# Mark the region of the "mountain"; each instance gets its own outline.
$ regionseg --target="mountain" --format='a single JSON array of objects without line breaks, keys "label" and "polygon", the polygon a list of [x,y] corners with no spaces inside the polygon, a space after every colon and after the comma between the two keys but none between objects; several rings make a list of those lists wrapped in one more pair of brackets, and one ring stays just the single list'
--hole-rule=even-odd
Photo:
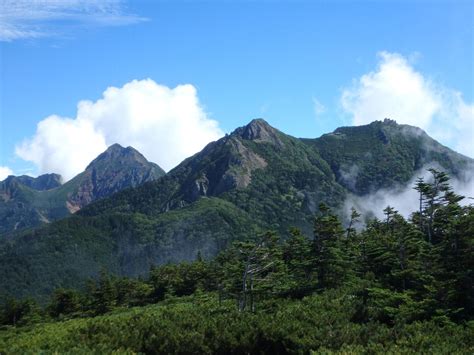
[{"label": "mountain", "polygon": [[313,214],[319,201],[326,200],[335,207],[344,197],[344,189],[337,184],[329,165],[322,159],[317,151],[300,140],[285,134],[272,127],[262,119],[256,119],[219,140],[209,144],[200,152],[184,161],[161,179],[152,184],[145,185],[138,189],[118,194],[115,198],[104,200],[80,212],[80,216],[89,216],[100,215],[103,211],[119,213],[140,213],[148,215],[158,215],[168,211],[187,207],[203,197],[223,199],[252,216],[254,220],[268,228],[285,229],[290,225],[300,225],[304,218]]},{"label": "mountain", "polygon": [[430,137],[421,129],[413,126],[397,124],[394,120],[386,119],[382,121],[376,121],[368,125],[352,127],[342,127],[317,139],[304,139],[303,141],[316,149],[324,160],[329,164],[336,177],[337,182],[349,191],[358,195],[363,195],[384,188],[390,188],[398,184],[404,184],[412,178],[414,173],[430,165],[437,165],[454,177],[460,177],[462,172],[473,168],[473,160],[458,153],[442,145]]},{"label": "mountain", "polygon": [[115,143],[88,165],[85,171],[64,184],[61,184],[61,177],[56,174],[47,174],[34,178],[27,176],[10,176],[0,183],[0,235],[32,227],[65,217],[79,210],[91,202],[111,195],[116,192],[129,187],[135,187],[145,182],[159,178],[165,173],[158,165],[148,162],[138,151],[131,147],[124,148]]},{"label": "mountain", "polygon": [[145,157],[135,149],[131,147],[124,148],[118,144],[114,144],[101,154],[89,164],[84,172],[72,179],[69,183],[73,187],[73,191],[69,193],[67,201],[67,208],[72,213],[76,212],[93,201],[109,196],[119,191],[129,187],[135,187],[145,182],[154,180],[166,174],[158,165],[147,161]]},{"label": "mountain", "polygon": [[36,177],[36,178],[25,175],[21,176],[9,176],[4,182],[6,185],[11,184],[15,181],[32,189],[40,191],[49,190],[61,186],[61,176],[57,174],[51,173],[53,174],[46,174]]},{"label": "mountain", "polygon": [[208,144],[202,151],[187,159],[163,177],[131,189],[126,189],[87,205],[70,217],[35,230],[20,233],[0,246],[0,290],[4,295],[45,297],[56,287],[80,287],[88,277],[96,277],[102,268],[119,275],[137,276],[147,273],[151,265],[195,259],[198,252],[205,257],[212,257],[234,240],[249,238],[264,230],[273,229],[285,235],[290,227],[295,226],[307,233],[312,231],[313,218],[321,201],[335,208],[342,206],[348,194],[363,195],[375,190],[406,183],[423,167],[434,164],[456,177],[460,177],[463,169],[474,164],[473,160],[456,153],[438,143],[417,128],[398,124],[390,120],[378,121],[366,126],[340,128],[331,133],[315,139],[300,139],[284,134],[261,119],[256,119],[217,141]]}]

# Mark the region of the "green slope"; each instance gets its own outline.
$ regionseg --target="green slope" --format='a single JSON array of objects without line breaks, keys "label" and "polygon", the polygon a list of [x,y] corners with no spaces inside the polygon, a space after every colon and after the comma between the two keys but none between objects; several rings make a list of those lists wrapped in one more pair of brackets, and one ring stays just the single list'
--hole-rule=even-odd
[{"label": "green slope", "polygon": [[[102,267],[121,275],[139,275],[147,272],[151,265],[182,260],[192,260],[199,251],[207,257],[214,255],[233,240],[254,236],[258,230],[274,229],[285,235],[289,227],[296,226],[309,233],[312,228],[312,219],[320,202],[324,202],[336,208],[342,204],[348,192],[360,194],[408,181],[418,169],[428,163],[435,163],[443,166],[448,173],[455,175],[473,161],[447,149],[413,127],[398,125],[391,121],[376,122],[366,126],[340,128],[333,133],[314,140],[293,138],[275,129],[262,120],[255,120],[223,138],[206,146],[202,151],[187,159],[162,178],[131,189],[126,189],[85,207],[74,216],[41,229],[20,234],[0,248],[0,290],[6,295],[43,297],[57,286],[77,287],[88,277],[95,277]],[[341,172],[354,166],[358,168],[351,181]]]},{"label": "green slope", "polygon": [[256,232],[258,225],[248,214],[230,203],[217,198],[204,198],[189,206],[154,217],[138,213],[125,214],[114,212],[92,217],[73,216],[31,232],[25,232],[14,240],[5,242],[0,249],[0,300],[9,296],[24,297],[32,295],[40,299],[47,296],[57,287],[81,287],[88,277],[96,277],[101,269],[106,269],[118,275],[141,275],[148,272],[151,265],[184,260],[194,260],[198,251],[205,257],[212,256],[227,246],[230,240],[242,239]]}]

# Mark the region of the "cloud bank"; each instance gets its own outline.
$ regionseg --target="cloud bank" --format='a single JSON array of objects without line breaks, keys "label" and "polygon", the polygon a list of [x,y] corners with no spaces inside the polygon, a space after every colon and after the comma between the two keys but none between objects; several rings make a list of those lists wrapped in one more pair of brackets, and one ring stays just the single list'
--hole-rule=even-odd
[{"label": "cloud bank", "polygon": [[[443,171],[443,168],[435,164],[430,164],[419,170],[406,185],[401,185],[391,189],[381,189],[373,193],[363,196],[349,195],[344,203],[343,214],[347,219],[350,214],[351,207],[355,208],[362,214],[363,218],[373,218],[384,219],[383,209],[390,205],[396,209],[401,215],[407,218],[414,212],[418,211],[419,201],[419,196],[417,191],[413,189],[418,177],[422,177],[426,181],[432,181],[432,174],[426,169],[433,168]],[[459,178],[451,178],[450,183],[454,192],[465,197],[460,203],[462,205],[472,204],[474,195],[474,167],[471,167],[463,172]]]},{"label": "cloud bank", "polygon": [[8,177],[9,175],[13,175],[13,171],[9,168],[5,166],[0,166],[0,181],[2,181]]},{"label": "cloud bank", "polygon": [[3,0],[0,3],[0,41],[4,41],[8,42],[21,39],[44,37],[54,35],[79,25],[96,26],[115,26],[126,25],[144,21],[144,18],[125,12],[125,7],[122,0]]},{"label": "cloud bank", "polygon": [[131,81],[120,88],[110,87],[105,90],[102,98],[96,101],[82,101],[78,103],[76,118],[71,118],[52,115],[39,122],[34,136],[16,146],[16,154],[23,159],[35,163],[39,173],[53,172],[60,173],[66,181],[84,170],[88,163],[113,143],[118,143],[124,146],[132,146],[140,151],[148,159],[159,164],[163,169],[168,170],[175,166],[185,158],[199,151],[209,142],[217,139],[223,135],[216,121],[209,118],[200,103],[193,85],[181,85],[171,88],[158,84],[151,79]]},{"label": "cloud bank", "polygon": [[342,107],[351,116],[353,125],[367,124],[375,120],[380,120],[387,117],[394,119],[399,123],[417,126],[425,130],[436,139],[463,154],[473,157],[474,153],[474,103],[465,102],[461,93],[436,83],[415,70],[406,58],[396,53],[380,52],[378,67],[374,70],[353,81],[352,86],[343,90],[340,100]]}]

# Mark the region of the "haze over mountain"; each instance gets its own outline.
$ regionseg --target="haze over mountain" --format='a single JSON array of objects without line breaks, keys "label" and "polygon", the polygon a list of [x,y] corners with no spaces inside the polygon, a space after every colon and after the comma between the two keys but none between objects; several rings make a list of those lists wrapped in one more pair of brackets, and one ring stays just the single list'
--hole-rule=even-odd
[{"label": "haze over mountain", "polygon": [[135,187],[145,182],[156,179],[164,174],[163,170],[157,165],[146,160],[138,151],[131,147],[124,148],[117,144],[114,144],[92,161],[83,172],[64,184],[61,184],[61,177],[57,174],[45,174],[35,178],[27,176],[10,176],[0,183],[0,235],[10,232],[32,227],[65,217],[72,213],[76,212],[93,201],[109,196],[114,193],[128,187]]},{"label": "haze over mountain", "polygon": [[[441,167],[453,177],[461,179],[465,170],[473,167],[473,160],[444,147],[418,128],[399,124],[391,120],[377,121],[365,126],[344,127],[315,139],[300,139],[284,134],[261,119],[257,119],[216,141],[208,144],[202,151],[187,159],[161,178],[124,190],[85,206],[94,196],[103,196],[119,189],[106,187],[105,182],[114,181],[113,186],[123,186],[135,182],[133,175],[125,175],[117,180],[112,172],[119,170],[121,159],[115,159],[117,147],[113,147],[94,161],[83,174],[71,181],[82,181],[79,196],[68,199],[70,205],[84,207],[73,216],[32,231],[20,233],[0,246],[0,287],[3,297],[10,295],[43,297],[56,287],[80,287],[88,277],[95,277],[102,268],[116,274],[133,276],[146,274],[151,265],[194,259],[199,251],[205,257],[212,257],[234,240],[251,237],[260,231],[273,229],[285,234],[292,225],[311,233],[314,214],[317,212],[319,203],[324,202],[336,209],[341,208],[349,195],[363,196],[381,189],[387,189],[407,184],[419,170],[431,164]],[[101,182],[96,189],[90,189],[90,182]],[[103,175],[97,176],[99,169]]]}]

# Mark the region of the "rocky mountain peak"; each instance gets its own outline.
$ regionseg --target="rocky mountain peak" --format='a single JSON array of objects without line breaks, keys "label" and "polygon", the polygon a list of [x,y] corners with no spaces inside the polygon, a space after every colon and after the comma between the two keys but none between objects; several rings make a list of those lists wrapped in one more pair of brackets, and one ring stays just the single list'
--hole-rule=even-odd
[{"label": "rocky mountain peak", "polygon": [[282,143],[279,137],[279,132],[274,128],[268,124],[265,120],[261,118],[256,118],[258,119],[253,119],[250,123],[245,126],[236,129],[231,135],[236,135],[246,140],[250,140],[260,142],[266,142],[281,145]]},{"label": "rocky mountain peak", "polygon": [[61,186],[61,175],[52,173],[50,174],[44,174],[37,177],[32,177],[27,175],[17,176],[10,175],[1,183],[5,187],[10,187],[19,184],[26,186],[34,190],[41,191],[53,189],[57,187]]},{"label": "rocky mountain peak", "polygon": [[27,186],[33,189],[40,191],[53,189],[58,187],[62,185],[61,179],[62,181],[61,175],[53,173],[45,174],[39,176],[35,178],[28,176],[24,175],[17,178],[22,184]]},{"label": "rocky mountain peak", "polygon": [[132,162],[137,163],[141,165],[146,165],[150,164],[147,160],[142,154],[132,147],[124,147],[119,144],[115,143],[107,148],[107,150],[102,153],[87,166],[86,171],[96,167],[106,164],[121,162],[120,163]]},{"label": "rocky mountain peak", "polygon": [[130,146],[125,148],[118,144],[113,144],[90,163],[84,172],[75,177],[72,181],[76,187],[73,193],[68,196],[67,207],[70,212],[75,212],[84,206],[95,200],[108,196],[125,188],[130,187],[135,187],[145,182],[157,179],[166,173],[156,164],[150,162],[138,151]]}]

